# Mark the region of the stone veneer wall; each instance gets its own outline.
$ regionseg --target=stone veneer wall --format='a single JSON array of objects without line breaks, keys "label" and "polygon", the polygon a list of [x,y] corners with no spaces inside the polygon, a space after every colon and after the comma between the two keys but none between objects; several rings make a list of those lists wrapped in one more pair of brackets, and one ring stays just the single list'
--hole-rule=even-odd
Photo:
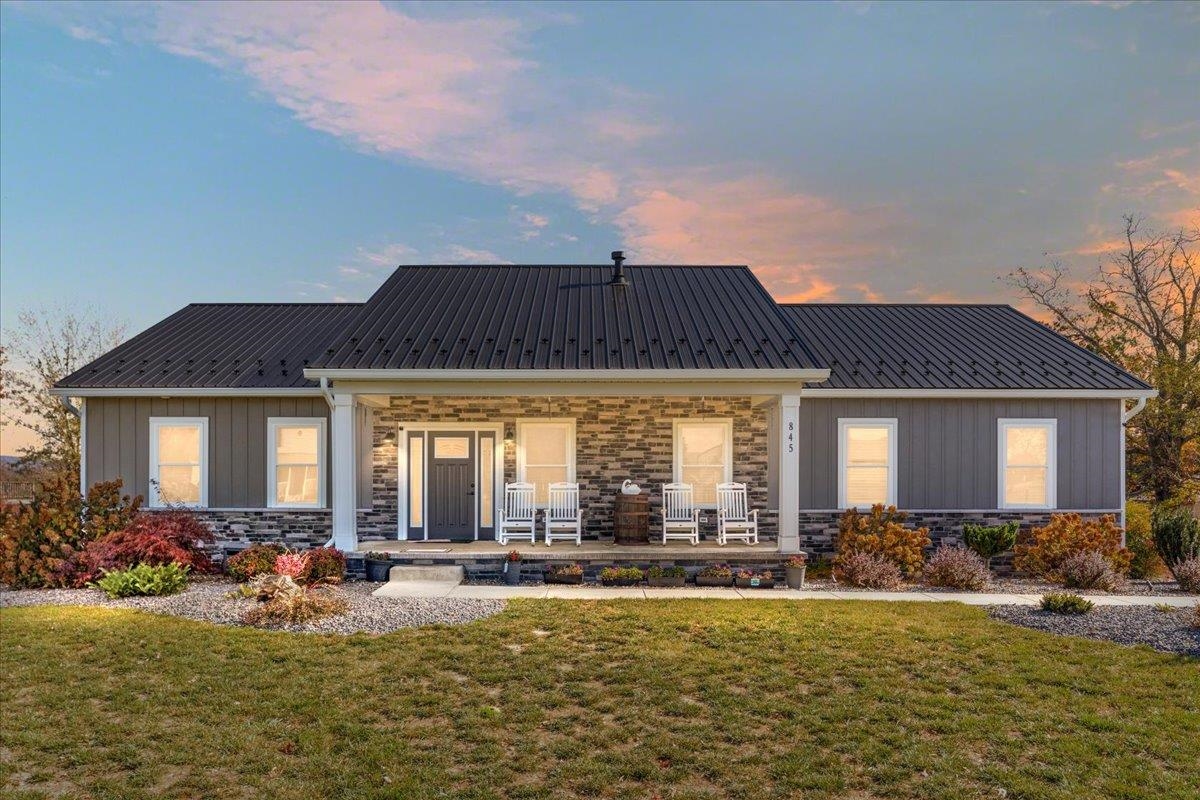
[{"label": "stone veneer wall", "polygon": [[[1053,511],[1020,511],[993,510],[983,511],[909,511],[906,525],[913,528],[928,527],[933,547],[961,544],[964,523],[997,525],[1014,520],[1020,522],[1022,532],[1048,523]],[[801,510],[800,515],[800,548],[811,556],[831,555],[836,553],[836,539],[841,512],[833,511],[812,512]],[[1082,512],[1082,516],[1088,519],[1101,517],[1105,512]]]},{"label": "stone veneer wall", "polygon": [[[398,477],[396,446],[385,442],[383,437],[403,422],[504,422],[504,481],[516,480],[515,424],[519,418],[574,418],[576,423],[576,480],[580,483],[585,537],[611,536],[613,498],[626,477],[651,491],[651,530],[656,524],[662,484],[672,481],[673,420],[704,417],[731,418],[733,423],[733,479],[749,485],[751,507],[759,509],[760,536],[775,537],[777,514],[767,511],[768,437],[766,409],[755,408],[751,398],[633,397],[468,398],[440,397],[392,397],[388,408],[374,410],[372,531],[360,531],[360,540],[395,537]],[[708,523],[701,532],[715,537],[715,512],[708,514]]]},{"label": "stone veneer wall", "polygon": [[[205,521],[216,537],[218,546],[224,549],[239,549],[257,543],[281,543],[298,549],[324,546],[332,536],[332,512],[327,509],[247,509],[243,510],[211,509],[197,512]],[[393,538],[384,536],[381,515],[359,509],[358,518],[360,538],[374,539]]]}]

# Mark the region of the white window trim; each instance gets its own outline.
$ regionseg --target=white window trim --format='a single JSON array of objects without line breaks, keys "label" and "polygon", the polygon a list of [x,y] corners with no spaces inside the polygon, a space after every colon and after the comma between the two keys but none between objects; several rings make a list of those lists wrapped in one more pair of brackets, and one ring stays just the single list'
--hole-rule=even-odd
[{"label": "white window trim", "polygon": [[147,497],[151,508],[165,508],[172,504],[162,502],[158,492],[160,463],[158,455],[159,445],[159,427],[170,427],[195,426],[200,427],[200,499],[198,503],[186,507],[197,508],[207,508],[209,503],[209,421],[207,417],[153,417],[149,418],[149,481]]},{"label": "white window trim", "polygon": [[[327,421],[323,417],[269,417],[267,421],[267,499],[269,508],[324,508],[326,504]],[[293,503],[279,502],[276,495],[277,487],[276,481],[277,461],[276,431],[282,427],[316,427],[318,431],[318,452],[317,457],[318,479],[318,498],[316,503]]]},{"label": "white window trim", "polygon": [[[849,508],[846,497],[847,443],[847,432],[850,427],[885,427],[889,428],[888,445],[888,479],[886,497],[883,504],[889,506],[898,505],[897,497],[898,447],[898,418],[838,418],[838,473],[837,477],[838,489],[838,509]],[[858,506],[861,510],[870,506]]]},{"label": "white window trim", "polygon": [[[576,422],[575,418],[554,417],[556,418],[524,418],[516,421],[516,461],[517,481],[526,481],[526,470],[524,440],[524,432],[526,428],[544,425],[561,425],[567,427],[568,437],[567,482],[576,482]],[[546,503],[540,503],[535,506],[541,508],[545,508]]]},{"label": "white window trim", "polygon": [[[1057,507],[1057,418],[999,418],[997,424],[997,509],[1053,509]],[[1006,430],[1010,427],[1044,427],[1048,429],[1047,471],[1046,504],[1009,504],[1005,502],[1006,490],[1005,482],[1006,462]]]},{"label": "white window trim", "polygon": [[[731,482],[733,478],[733,423],[731,418],[699,418],[672,419],[672,474],[674,482],[682,482],[682,461],[681,432],[683,428],[689,425],[722,425],[724,430],[725,461],[722,482]],[[695,503],[696,507],[704,509],[714,509],[718,506],[714,503]]]}]

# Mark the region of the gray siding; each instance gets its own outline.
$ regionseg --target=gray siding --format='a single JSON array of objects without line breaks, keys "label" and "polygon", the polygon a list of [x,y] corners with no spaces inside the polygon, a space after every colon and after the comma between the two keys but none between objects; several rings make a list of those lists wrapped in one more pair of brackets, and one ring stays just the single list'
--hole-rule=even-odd
[{"label": "gray siding", "polygon": [[1050,399],[1002,400],[838,398],[818,399],[802,397],[800,408],[800,509],[825,510],[837,508],[837,420],[842,417],[880,417],[897,419],[898,505],[910,509],[997,509],[997,419],[1004,418],[1057,418],[1058,507],[1063,509],[1116,510],[1120,505],[1120,444],[1122,432],[1119,401]]},{"label": "gray siding", "polygon": [[[329,417],[328,405],[323,397],[189,398],[89,398],[85,405],[87,417],[86,467],[88,483],[121,478],[128,493],[147,495],[149,488],[149,421],[151,416],[180,416],[207,417],[209,421],[209,506],[213,508],[263,508],[267,506],[267,421],[269,417]],[[330,474],[330,449],[327,445],[326,475]],[[369,474],[369,465],[359,475]]]}]

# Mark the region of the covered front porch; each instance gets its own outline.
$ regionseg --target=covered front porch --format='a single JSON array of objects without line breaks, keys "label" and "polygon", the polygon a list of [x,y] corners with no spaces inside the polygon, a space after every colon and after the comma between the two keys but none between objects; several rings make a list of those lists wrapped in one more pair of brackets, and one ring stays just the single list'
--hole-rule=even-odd
[{"label": "covered front porch", "polygon": [[[341,382],[331,386],[331,497],[334,543],[347,552],[381,551],[408,559],[445,560],[500,557],[508,550],[494,540],[506,482],[525,481],[537,485],[539,505],[551,481],[578,483],[584,542],[545,546],[540,524],[536,545],[514,545],[543,559],[623,561],[627,559],[729,561],[740,555],[777,555],[799,550],[797,481],[799,444],[796,435],[799,384],[714,380],[700,384],[688,381],[516,383],[486,382],[407,386]],[[716,545],[715,485],[729,480],[747,484],[748,506],[759,513],[759,545]],[[700,515],[701,544],[660,543],[662,485],[681,481],[695,486]],[[626,478],[638,484],[650,498],[649,541],[645,546],[622,547],[612,544],[615,498]]]}]

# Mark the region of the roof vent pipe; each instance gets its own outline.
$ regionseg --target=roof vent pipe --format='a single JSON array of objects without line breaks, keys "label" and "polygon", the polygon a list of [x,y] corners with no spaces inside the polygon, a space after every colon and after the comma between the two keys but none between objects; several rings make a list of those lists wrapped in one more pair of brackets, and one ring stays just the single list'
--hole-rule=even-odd
[{"label": "roof vent pipe", "polygon": [[623,270],[623,262],[625,258],[622,251],[612,251],[611,255],[614,265],[613,274],[609,285],[622,286],[629,285]]}]

